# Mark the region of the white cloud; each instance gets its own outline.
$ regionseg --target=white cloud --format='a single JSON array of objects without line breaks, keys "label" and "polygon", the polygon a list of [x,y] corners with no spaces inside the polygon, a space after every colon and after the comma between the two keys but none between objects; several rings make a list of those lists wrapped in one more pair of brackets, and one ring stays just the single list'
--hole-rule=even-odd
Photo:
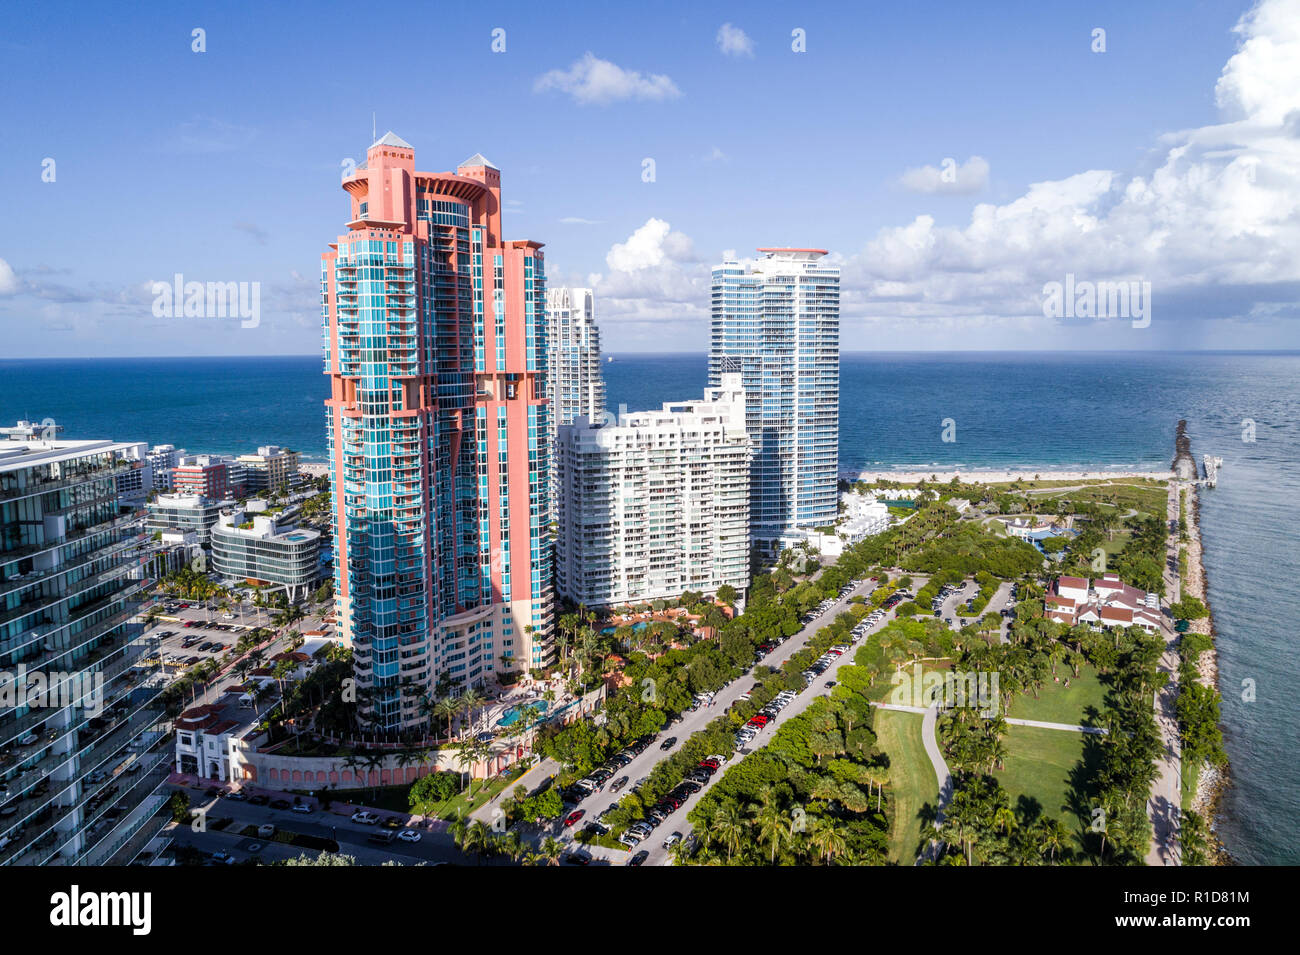
[{"label": "white cloud", "polygon": [[954,159],[945,159],[940,167],[928,165],[909,169],[900,177],[900,184],[910,191],[931,194],[969,194],[982,191],[988,183],[989,165],[982,157],[973,156],[959,166]]},{"label": "white cloud", "polygon": [[1242,17],[1232,31],[1243,37],[1239,51],[1227,61],[1216,86],[1216,99],[1220,107],[1237,118],[1250,117],[1265,123],[1278,124],[1283,122],[1287,114],[1300,109],[1300,5],[1290,0],[1261,3]]},{"label": "white cloud", "polygon": [[602,220],[593,220],[585,218],[573,216],[567,216],[559,219],[560,224],[579,225],[593,225],[600,224]]},{"label": "white cloud", "polygon": [[702,157],[703,161],[708,162],[726,161],[730,158],[718,147],[715,145],[709,153]]},{"label": "white cloud", "polygon": [[612,271],[635,272],[669,263],[689,261],[692,255],[692,244],[690,239],[682,233],[672,231],[669,222],[651,217],[645,224],[633,232],[626,242],[613,244],[605,260]]},{"label": "white cloud", "polygon": [[679,97],[681,92],[669,76],[661,74],[647,74],[626,70],[587,51],[582,59],[574,62],[568,70],[552,70],[539,77],[534,84],[534,92],[557,90],[569,94],[579,105],[604,105],[623,100],[660,101]]},{"label": "white cloud", "polygon": [[586,279],[598,294],[601,322],[617,323],[626,330],[624,341],[634,341],[662,349],[667,340],[675,347],[699,347],[704,340],[698,337],[707,331],[709,272],[705,264],[695,259],[691,238],[673,230],[668,222],[652,217],[631,234],[625,242],[613,244],[606,257],[608,274],[591,274]]},{"label": "white cloud", "polygon": [[16,291],[18,287],[18,283],[14,271],[4,259],[0,259],[0,294],[10,294]]},{"label": "white cloud", "polygon": [[750,37],[740,28],[728,22],[723,24],[719,29],[716,38],[717,45],[721,52],[726,55],[738,57],[752,57],[754,53],[754,44]]},{"label": "white cloud", "polygon": [[1164,136],[1154,159],[1138,171],[1089,170],[1058,180],[1033,183],[1022,196],[1006,204],[977,203],[966,225],[940,226],[931,215],[918,215],[908,224],[883,229],[844,264],[845,315],[942,319],[973,325],[989,321],[1010,329],[1020,316],[1042,330],[1042,286],[1072,273],[1079,279],[1098,281],[1139,280],[1152,282],[1155,326],[1182,320],[1278,321],[1300,315],[1300,172],[1300,0],[1265,0],[1239,21],[1240,50],[1228,61],[1217,84],[1218,101],[1230,121]]}]

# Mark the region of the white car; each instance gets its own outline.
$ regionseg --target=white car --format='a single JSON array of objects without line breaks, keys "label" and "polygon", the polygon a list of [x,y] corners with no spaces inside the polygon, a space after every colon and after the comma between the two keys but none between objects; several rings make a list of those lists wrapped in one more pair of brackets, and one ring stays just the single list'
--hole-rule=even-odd
[{"label": "white car", "polygon": [[364,825],[375,825],[379,822],[379,818],[376,814],[363,810],[358,810],[350,817],[353,822]]},{"label": "white car", "polygon": [[397,839],[404,842],[413,843],[419,842],[423,836],[420,832],[408,829],[403,829],[397,833]]}]

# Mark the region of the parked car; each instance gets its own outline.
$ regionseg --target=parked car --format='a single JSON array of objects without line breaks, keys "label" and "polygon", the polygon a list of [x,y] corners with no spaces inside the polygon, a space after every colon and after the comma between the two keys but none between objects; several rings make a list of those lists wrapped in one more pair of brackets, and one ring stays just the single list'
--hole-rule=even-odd
[{"label": "parked car", "polygon": [[628,776],[621,777],[610,785],[610,792],[615,794],[621,791],[628,784],[629,780]]},{"label": "parked car", "polygon": [[670,749],[677,743],[677,737],[669,737],[660,744],[660,750],[666,751]]},{"label": "parked car", "polygon": [[311,806],[305,803],[296,803],[290,807],[290,811],[301,814],[309,814],[314,811]]},{"label": "parked car", "polygon": [[650,854],[645,850],[639,850],[630,858],[626,864],[629,866],[642,866]]},{"label": "parked car", "polygon": [[268,839],[274,836],[276,829],[274,824],[267,823],[259,826],[257,831],[259,838]]},{"label": "parked car", "polygon": [[585,810],[577,809],[564,818],[563,825],[566,827],[571,827],[585,815]]},{"label": "parked car", "polygon": [[409,829],[402,829],[397,834],[397,839],[404,842],[413,843],[419,842],[423,835],[417,831]]},{"label": "parked car", "polygon": [[379,821],[379,817],[375,814],[365,810],[357,810],[351,817],[351,821],[363,825],[376,825]]}]

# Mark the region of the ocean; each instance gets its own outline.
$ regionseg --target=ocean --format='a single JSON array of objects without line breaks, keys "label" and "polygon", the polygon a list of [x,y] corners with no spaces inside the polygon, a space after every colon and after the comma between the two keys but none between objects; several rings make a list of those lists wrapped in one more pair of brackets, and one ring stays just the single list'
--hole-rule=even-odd
[{"label": "ocean", "polygon": [[[1210,597],[1216,625],[1225,730],[1233,783],[1222,803],[1218,832],[1234,857],[1244,864],[1300,864],[1300,836],[1293,822],[1300,814],[1300,715],[1295,646],[1300,610],[1300,508],[1300,354],[1186,353],[847,353],[841,358],[841,468],[1077,468],[1150,469],[1170,466],[1176,421],[1185,417],[1195,457],[1209,452],[1225,459],[1217,489],[1202,492],[1201,520]],[[51,417],[64,426],[64,435],[175,444],[193,451],[242,452],[273,443],[299,450],[307,461],[324,461],[326,379],[319,356],[250,358],[0,360],[0,422]],[[610,406],[638,410],[700,396],[708,378],[706,355],[618,355],[604,365]]]}]

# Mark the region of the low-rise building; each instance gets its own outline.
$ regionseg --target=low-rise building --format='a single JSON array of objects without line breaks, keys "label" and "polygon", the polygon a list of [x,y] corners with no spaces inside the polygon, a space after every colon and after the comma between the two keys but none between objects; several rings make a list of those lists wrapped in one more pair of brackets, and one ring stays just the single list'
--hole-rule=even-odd
[{"label": "low-rise building", "polygon": [[1044,600],[1045,617],[1068,626],[1087,625],[1095,629],[1137,626],[1150,633],[1160,628],[1162,619],[1158,595],[1127,584],[1115,574],[1107,574],[1092,580],[1068,576],[1060,576],[1049,589]]},{"label": "low-rise building", "polygon": [[294,526],[285,512],[279,515],[251,511],[241,507],[231,507],[221,512],[211,533],[212,570],[222,577],[232,581],[241,580],[256,584],[271,584],[282,587],[291,600],[306,597],[320,578],[319,562],[320,536],[319,531]]},{"label": "low-rise building", "polygon": [[221,455],[200,454],[182,456],[172,471],[172,486],[177,494],[195,494],[214,500],[224,500],[238,495],[242,489],[242,481],[232,481],[231,468],[234,459]]},{"label": "low-rise building", "polygon": [[193,532],[201,543],[208,543],[211,529],[216,523],[223,508],[232,507],[234,502],[229,500],[215,500],[195,493],[158,494],[146,507],[148,513],[147,529],[152,532],[162,532],[172,530]]},{"label": "low-rise building", "polygon": [[153,486],[154,491],[167,492],[174,490],[173,477],[173,471],[179,461],[186,453],[184,449],[177,449],[173,444],[161,444],[150,448],[146,454],[146,459],[150,467]]},{"label": "low-rise building", "polygon": [[255,494],[263,490],[278,492],[286,490],[298,480],[299,453],[279,446],[269,445],[259,447],[256,453],[240,455],[236,460],[243,468],[243,484],[245,494]]}]

